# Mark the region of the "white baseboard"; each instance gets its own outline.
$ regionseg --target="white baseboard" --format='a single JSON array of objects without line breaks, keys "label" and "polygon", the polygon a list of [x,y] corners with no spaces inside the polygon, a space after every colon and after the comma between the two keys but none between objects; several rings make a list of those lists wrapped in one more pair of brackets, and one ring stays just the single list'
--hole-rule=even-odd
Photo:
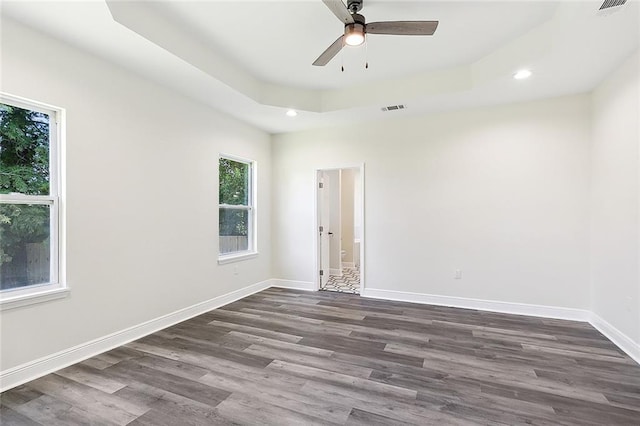
[{"label": "white baseboard", "polygon": [[594,313],[591,313],[589,323],[617,346],[639,364],[640,364],[640,345],[634,341],[615,327]]},{"label": "white baseboard", "polygon": [[188,307],[111,334],[41,358],[4,371],[0,372],[0,391],[4,391],[107,351],[123,345],[206,312],[220,307],[270,287],[273,280],[266,280]]},{"label": "white baseboard", "polygon": [[585,322],[589,320],[591,312],[579,309],[526,304],[448,296],[431,295],[427,294],[365,288],[362,296],[371,298],[391,300],[433,305],[454,307],[512,314],[533,316],[547,318],[573,320]]},{"label": "white baseboard", "polygon": [[337,276],[342,276],[342,270],[340,269],[335,268],[331,268],[329,272],[330,272],[330,275]]},{"label": "white baseboard", "polygon": [[317,289],[315,283],[311,282],[300,281],[279,279],[272,279],[268,281],[270,282],[270,287],[274,287],[292,289],[302,290],[309,291],[316,291]]}]

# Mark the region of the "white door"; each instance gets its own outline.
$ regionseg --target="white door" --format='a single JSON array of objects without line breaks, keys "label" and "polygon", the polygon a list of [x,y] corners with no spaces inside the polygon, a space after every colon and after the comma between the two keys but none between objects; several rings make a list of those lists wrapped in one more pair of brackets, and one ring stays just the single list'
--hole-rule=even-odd
[{"label": "white door", "polygon": [[330,240],[329,236],[330,224],[330,178],[328,174],[324,172],[319,172],[318,200],[319,208],[319,230],[319,248],[320,282],[320,287],[322,288],[328,283],[330,267]]}]

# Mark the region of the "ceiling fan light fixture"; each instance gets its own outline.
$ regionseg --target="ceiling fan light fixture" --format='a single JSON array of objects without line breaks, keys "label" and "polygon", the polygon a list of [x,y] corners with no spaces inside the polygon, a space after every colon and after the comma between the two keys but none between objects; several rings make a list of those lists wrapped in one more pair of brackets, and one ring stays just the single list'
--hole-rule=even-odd
[{"label": "ceiling fan light fixture", "polygon": [[345,31],[344,40],[346,45],[353,46],[358,46],[362,44],[365,40],[365,26],[359,23],[355,23],[353,24],[349,24],[345,26]]}]

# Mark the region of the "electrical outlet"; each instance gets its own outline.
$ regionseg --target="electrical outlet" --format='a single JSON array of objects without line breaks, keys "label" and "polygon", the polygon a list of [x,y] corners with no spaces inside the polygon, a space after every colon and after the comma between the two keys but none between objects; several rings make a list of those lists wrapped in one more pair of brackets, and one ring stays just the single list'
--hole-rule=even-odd
[{"label": "electrical outlet", "polygon": [[233,273],[234,275],[238,275],[239,273],[238,266],[234,266]]},{"label": "electrical outlet", "polygon": [[460,269],[456,269],[454,272],[454,279],[458,280],[462,279],[462,270]]}]

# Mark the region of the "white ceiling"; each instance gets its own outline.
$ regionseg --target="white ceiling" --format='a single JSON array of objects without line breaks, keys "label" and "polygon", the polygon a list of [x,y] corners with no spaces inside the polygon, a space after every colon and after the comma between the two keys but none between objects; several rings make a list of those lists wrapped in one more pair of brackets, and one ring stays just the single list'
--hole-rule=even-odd
[{"label": "white ceiling", "polygon": [[[440,26],[433,37],[369,35],[366,47],[346,48],[325,67],[312,67],[311,62],[342,33],[342,25],[320,0],[260,1],[200,1],[131,2],[97,1],[61,2],[2,1],[2,17],[12,19],[120,65],[272,133],[346,123],[527,100],[589,91],[639,46],[640,9],[638,0],[632,0],[608,14],[597,13],[601,1],[410,1],[365,0],[362,12],[369,22],[387,20],[440,20]],[[534,76],[526,81],[513,81],[512,74],[523,66],[532,69]],[[401,103],[408,105],[406,111],[382,113],[381,107]],[[300,111],[294,119],[283,114],[290,107]]]},{"label": "white ceiling", "polygon": [[[235,63],[252,72],[255,77],[266,82],[297,87],[321,89],[349,87],[353,85],[409,76],[418,73],[457,66],[474,61],[498,48],[506,41],[521,35],[553,16],[557,3],[453,2],[424,1],[420,2],[384,1],[366,0],[362,12],[369,22],[392,20],[440,20],[436,37],[408,37],[369,35],[367,48],[347,48],[326,67],[310,67],[311,63],[344,31],[343,25],[320,0],[309,1],[215,2],[175,2],[163,4],[163,13],[189,28],[193,36],[201,39]],[[347,65],[347,73],[339,72],[342,61]],[[371,68],[363,73],[366,57]],[[242,16],[241,22],[228,18]]]}]

